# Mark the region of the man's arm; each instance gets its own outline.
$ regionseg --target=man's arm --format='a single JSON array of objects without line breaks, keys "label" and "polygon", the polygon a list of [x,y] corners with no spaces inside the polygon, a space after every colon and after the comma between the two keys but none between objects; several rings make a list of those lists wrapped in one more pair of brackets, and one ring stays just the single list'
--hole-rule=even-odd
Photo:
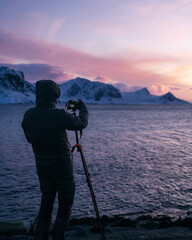
[{"label": "man's arm", "polygon": [[26,138],[29,143],[31,143],[31,141],[28,135],[26,130],[25,125],[24,118],[21,124],[22,127]]},{"label": "man's arm", "polygon": [[65,122],[64,120],[65,128],[68,130],[80,130],[86,128],[88,124],[88,116],[89,116],[87,107],[86,106],[83,102],[84,101],[79,100],[79,116],[74,116],[74,115],[67,112],[65,112]]}]

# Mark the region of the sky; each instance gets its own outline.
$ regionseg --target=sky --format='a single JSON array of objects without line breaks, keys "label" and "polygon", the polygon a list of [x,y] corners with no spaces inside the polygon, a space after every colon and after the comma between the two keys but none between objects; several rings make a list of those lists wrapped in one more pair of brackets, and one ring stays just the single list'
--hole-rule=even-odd
[{"label": "sky", "polygon": [[119,84],[122,91],[128,91],[140,88],[147,87],[151,94],[161,95],[170,91],[177,97],[192,102],[192,0],[77,0],[0,0],[0,66],[7,66],[14,69],[23,71],[26,80],[33,82],[42,79],[51,79],[59,83],[79,76],[92,80],[112,84]]}]

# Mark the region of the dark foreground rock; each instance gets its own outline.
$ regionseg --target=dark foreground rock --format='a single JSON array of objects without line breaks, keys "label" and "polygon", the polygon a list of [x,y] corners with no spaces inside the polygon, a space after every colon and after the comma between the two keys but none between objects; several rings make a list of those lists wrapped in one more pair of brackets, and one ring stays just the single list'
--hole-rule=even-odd
[{"label": "dark foreground rock", "polygon": [[[158,216],[153,218],[150,216],[143,216],[135,220],[128,219],[124,219],[119,217],[110,218],[105,215],[102,219],[103,226],[105,227],[105,232],[106,240],[137,240],[141,239],[148,240],[192,240],[192,218],[178,219],[173,221],[171,218],[164,216]],[[93,218],[84,218],[80,219],[71,219],[69,226],[66,233],[66,240],[97,240],[101,239],[101,235],[98,227],[95,226],[96,220]],[[24,240],[26,236],[27,229],[21,220],[9,221],[0,222],[0,240]],[[34,237],[29,235],[28,240],[34,239]]]},{"label": "dark foreground rock", "polygon": [[[157,229],[149,230],[137,228],[120,227],[110,228],[108,227],[105,232],[106,240],[191,240],[192,238],[192,232],[189,228],[181,227],[172,227],[164,229]],[[97,240],[101,239],[101,237],[99,233],[92,233],[88,227],[84,226],[77,226],[76,228],[72,227],[67,231],[66,236],[66,240]],[[18,236],[0,236],[0,240],[24,240],[26,236],[25,235],[22,235]],[[28,240],[31,240],[35,238],[33,236],[29,236]],[[48,239],[51,240],[51,237]]]},{"label": "dark foreground rock", "polygon": [[1,221],[0,224],[0,235],[5,235],[9,236],[14,235],[18,235],[27,234],[27,229],[26,227],[22,221],[23,220],[4,220],[6,221]]}]

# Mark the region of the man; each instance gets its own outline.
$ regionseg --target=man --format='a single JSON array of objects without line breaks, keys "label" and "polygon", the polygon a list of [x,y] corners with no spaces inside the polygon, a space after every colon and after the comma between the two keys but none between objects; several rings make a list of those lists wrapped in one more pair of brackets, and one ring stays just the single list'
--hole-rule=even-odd
[{"label": "man", "polygon": [[25,112],[22,125],[26,138],[32,145],[33,151],[35,155],[37,172],[40,184],[40,188],[42,193],[40,210],[39,210],[37,226],[35,237],[36,240],[47,240],[49,237],[49,229],[51,221],[54,200],[57,192],[58,192],[58,209],[55,223],[53,229],[52,238],[55,240],[64,240],[65,231],[69,218],[73,201],[75,190],[73,167],[73,159],[69,142],[67,137],[66,130],[80,130],[86,127],[88,123],[88,111],[84,103],[80,99],[78,102],[79,116],[75,116],[67,112],[63,109],[56,109],[57,99],[60,95],[60,90],[56,83],[51,80],[41,80],[36,83],[36,108],[31,108]]}]

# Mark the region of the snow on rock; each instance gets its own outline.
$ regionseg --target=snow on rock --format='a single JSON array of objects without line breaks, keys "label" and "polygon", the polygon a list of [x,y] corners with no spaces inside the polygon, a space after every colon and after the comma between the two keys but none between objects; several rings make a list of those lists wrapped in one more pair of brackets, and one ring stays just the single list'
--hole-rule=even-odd
[{"label": "snow on rock", "polygon": [[65,102],[71,99],[75,100],[80,98],[81,99],[86,103],[93,103],[108,104],[113,103],[120,104],[125,103],[125,100],[123,99],[121,94],[119,90],[113,86],[109,84],[105,84],[100,82],[92,81],[83,78],[79,78],[79,77],[74,79],[60,85],[61,93],[60,101]]},{"label": "snow on rock", "polygon": [[33,85],[25,80],[23,72],[9,69],[10,68],[4,67],[0,67],[0,103],[31,103],[35,101],[35,89]]},{"label": "snow on rock", "polygon": [[144,88],[134,92],[125,92],[121,93],[123,98],[125,99],[127,104],[189,104],[188,102],[177,98],[171,93],[170,92],[164,95],[161,96],[151,95],[147,88]]}]

